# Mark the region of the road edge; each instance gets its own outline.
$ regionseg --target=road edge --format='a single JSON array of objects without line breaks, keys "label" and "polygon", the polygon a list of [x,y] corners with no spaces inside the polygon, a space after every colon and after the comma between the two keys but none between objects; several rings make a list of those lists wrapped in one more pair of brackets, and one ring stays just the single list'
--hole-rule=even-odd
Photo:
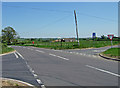
[{"label": "road edge", "polygon": [[99,56],[105,59],[117,61],[120,61],[120,59],[109,57],[104,55],[100,53]]},{"label": "road edge", "polygon": [[0,54],[0,56],[11,54],[17,51],[15,49],[14,51],[2,54]]}]

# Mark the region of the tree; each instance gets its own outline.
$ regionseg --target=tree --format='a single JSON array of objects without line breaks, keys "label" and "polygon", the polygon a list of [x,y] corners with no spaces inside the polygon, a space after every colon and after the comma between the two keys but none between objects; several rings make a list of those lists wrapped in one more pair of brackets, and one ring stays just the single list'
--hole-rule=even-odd
[{"label": "tree", "polygon": [[17,32],[11,27],[9,26],[5,28],[2,30],[2,42],[4,42],[8,44],[13,43],[11,42],[16,42],[14,40],[18,37]]},{"label": "tree", "polygon": [[107,39],[107,37],[103,35],[102,34],[101,39]]}]

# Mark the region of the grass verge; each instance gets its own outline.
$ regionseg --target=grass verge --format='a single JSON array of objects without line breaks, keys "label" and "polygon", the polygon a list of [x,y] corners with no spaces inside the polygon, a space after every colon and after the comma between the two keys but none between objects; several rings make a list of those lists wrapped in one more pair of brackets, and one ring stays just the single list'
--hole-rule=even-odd
[{"label": "grass verge", "polygon": [[112,48],[110,49],[109,49],[103,52],[102,54],[109,57],[120,59],[120,48]]},{"label": "grass verge", "polygon": [[[32,43],[29,43],[21,44],[21,46],[32,46],[42,48],[58,49],[75,49],[90,48],[96,48],[108,46],[111,46],[111,42],[109,41],[82,41],[84,40],[80,41],[80,45],[78,47],[77,42],[61,42],[63,43],[59,42],[35,42],[34,46]],[[118,41],[113,41],[113,45],[116,45],[120,44]]]},{"label": "grass verge", "polygon": [[10,47],[8,47],[8,46],[4,44],[0,44],[0,54],[2,54],[14,51],[14,49]]}]

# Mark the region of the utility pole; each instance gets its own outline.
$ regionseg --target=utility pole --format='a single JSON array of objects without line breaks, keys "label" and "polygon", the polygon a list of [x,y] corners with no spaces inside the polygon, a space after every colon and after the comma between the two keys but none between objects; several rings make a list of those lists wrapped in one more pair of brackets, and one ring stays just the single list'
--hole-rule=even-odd
[{"label": "utility pole", "polygon": [[78,31],[77,22],[76,11],[74,10],[75,21],[76,25],[76,29],[77,41],[79,47],[79,40]]}]

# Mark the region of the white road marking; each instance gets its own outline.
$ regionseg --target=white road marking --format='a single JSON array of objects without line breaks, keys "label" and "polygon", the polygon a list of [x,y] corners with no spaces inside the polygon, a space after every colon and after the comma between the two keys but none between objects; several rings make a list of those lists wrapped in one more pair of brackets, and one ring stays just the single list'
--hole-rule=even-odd
[{"label": "white road marking", "polygon": [[35,51],[42,53],[46,53],[44,51],[37,50]]},{"label": "white road marking", "polygon": [[114,76],[120,77],[120,75],[117,74],[106,70],[101,69],[88,65],[86,65],[87,67],[95,69],[102,72],[110,74]]},{"label": "white road marking", "polygon": [[41,85],[41,88],[46,88],[45,85]]},{"label": "white road marking", "polygon": [[19,56],[23,59],[25,58],[21,55],[21,54],[16,51]]},{"label": "white road marking", "polygon": [[49,55],[57,57],[65,60],[69,60],[69,59],[59,56],[53,54],[49,54]]},{"label": "white road marking", "polygon": [[18,56],[14,51],[14,55],[16,56],[17,59],[18,57]]},{"label": "white road marking", "polygon": [[32,70],[32,74],[33,73],[36,71]]},{"label": "white road marking", "polygon": [[41,80],[37,79],[36,79],[39,84],[42,84]]},{"label": "white road marking", "polygon": [[36,76],[37,78],[37,74],[33,74],[35,78]]},{"label": "white road marking", "polygon": [[[25,62],[29,69],[32,73],[34,77],[37,77],[37,74],[34,73],[34,69],[33,71],[32,69],[28,64],[26,61]],[[16,51],[17,55],[18,54],[23,60],[24,58],[21,54]],[[40,84],[42,84],[41,80],[37,79],[35,80]],[[45,86],[43,85],[40,87],[45,88]]]}]

